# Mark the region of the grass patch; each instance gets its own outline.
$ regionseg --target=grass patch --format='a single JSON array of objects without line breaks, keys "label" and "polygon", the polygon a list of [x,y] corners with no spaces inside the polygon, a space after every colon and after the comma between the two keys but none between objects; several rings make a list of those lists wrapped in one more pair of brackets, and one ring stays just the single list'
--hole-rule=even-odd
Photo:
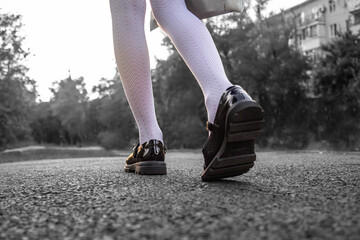
[{"label": "grass patch", "polygon": [[119,154],[115,152],[111,151],[101,150],[77,150],[55,149],[39,149],[37,150],[32,150],[21,152],[14,152],[0,153],[0,163],[15,162],[35,160],[54,159],[76,158],[95,157],[112,157],[119,156]]}]

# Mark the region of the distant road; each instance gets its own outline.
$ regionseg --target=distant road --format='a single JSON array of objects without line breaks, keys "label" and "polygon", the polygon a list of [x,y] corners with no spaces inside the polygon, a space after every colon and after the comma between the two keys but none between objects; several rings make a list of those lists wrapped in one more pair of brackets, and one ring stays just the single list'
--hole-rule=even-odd
[{"label": "distant road", "polygon": [[4,153],[13,152],[21,152],[35,150],[48,149],[65,150],[85,150],[83,151],[90,150],[103,150],[105,149],[99,146],[83,147],[47,147],[39,145],[40,146],[31,146],[19,148],[10,149],[3,151]]},{"label": "distant road", "polygon": [[290,152],[263,152],[258,154],[258,160],[254,168],[246,175],[222,181],[205,183],[200,180],[202,157],[200,153],[171,151],[167,154],[168,176],[140,176],[123,172],[124,159],[116,158],[95,158],[33,161],[0,164],[0,239],[227,239],[360,239],[360,155],[348,153]]}]

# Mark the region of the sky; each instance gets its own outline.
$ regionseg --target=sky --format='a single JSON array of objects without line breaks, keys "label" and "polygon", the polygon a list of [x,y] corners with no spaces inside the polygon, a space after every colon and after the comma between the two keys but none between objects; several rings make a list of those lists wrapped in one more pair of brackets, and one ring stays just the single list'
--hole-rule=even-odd
[{"label": "sky", "polygon": [[[72,78],[83,76],[89,93],[93,86],[97,85],[101,78],[113,78],[116,72],[116,66],[113,47],[112,29],[110,9],[108,0],[63,0],[59,1],[39,0],[0,0],[0,13],[14,13],[22,15],[22,21],[23,25],[21,34],[25,37],[23,44],[23,49],[29,49],[30,53],[26,60],[25,64],[29,69],[28,75],[37,82],[37,88],[40,101],[49,101],[51,94],[49,89],[53,82],[67,78],[71,74]],[[146,31],[152,69],[156,66],[155,57],[162,59],[167,57],[167,49],[160,45],[165,34],[158,29],[151,32]],[[282,9],[286,9],[301,3],[306,0],[271,0],[268,6],[268,11],[278,12]],[[145,25],[147,30],[149,17],[148,13]]]}]

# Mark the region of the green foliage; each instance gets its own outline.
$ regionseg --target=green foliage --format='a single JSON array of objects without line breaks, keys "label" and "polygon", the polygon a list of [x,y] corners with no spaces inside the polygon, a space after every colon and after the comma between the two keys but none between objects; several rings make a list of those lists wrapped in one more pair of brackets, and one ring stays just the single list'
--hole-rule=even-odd
[{"label": "green foliage", "polygon": [[325,57],[321,61],[314,74],[316,80],[315,85],[319,99],[317,107],[317,115],[318,120],[317,127],[319,130],[319,136],[320,140],[327,140],[335,147],[346,149],[355,149],[360,137],[360,44],[360,34],[354,34],[347,32],[338,39],[322,47]]},{"label": "green foliage", "polygon": [[28,70],[23,64],[23,61],[29,53],[21,48],[23,38],[18,34],[21,27],[21,17],[18,15],[0,13],[0,148],[21,141],[29,139],[30,130],[29,123],[30,108],[35,102],[35,82],[29,78],[26,74]]}]

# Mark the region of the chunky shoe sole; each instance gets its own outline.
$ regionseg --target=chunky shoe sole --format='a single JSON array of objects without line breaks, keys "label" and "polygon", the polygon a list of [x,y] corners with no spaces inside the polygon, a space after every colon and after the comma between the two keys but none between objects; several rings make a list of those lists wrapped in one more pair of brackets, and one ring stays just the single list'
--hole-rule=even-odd
[{"label": "chunky shoe sole", "polygon": [[249,171],[254,165],[256,159],[256,155],[254,151],[255,144],[255,140],[261,136],[262,132],[262,128],[264,121],[264,112],[260,105],[252,101],[243,101],[235,104],[228,110],[224,126],[220,126],[220,129],[224,129],[225,133],[222,145],[219,151],[211,162],[201,175],[202,181],[209,181],[241,175]]},{"label": "chunky shoe sole", "polygon": [[162,161],[150,161],[146,162],[139,162],[132,164],[128,165],[127,163],[124,167],[124,171],[127,172],[135,172],[136,174],[143,175],[166,175],[167,171],[166,167],[166,163]]}]

